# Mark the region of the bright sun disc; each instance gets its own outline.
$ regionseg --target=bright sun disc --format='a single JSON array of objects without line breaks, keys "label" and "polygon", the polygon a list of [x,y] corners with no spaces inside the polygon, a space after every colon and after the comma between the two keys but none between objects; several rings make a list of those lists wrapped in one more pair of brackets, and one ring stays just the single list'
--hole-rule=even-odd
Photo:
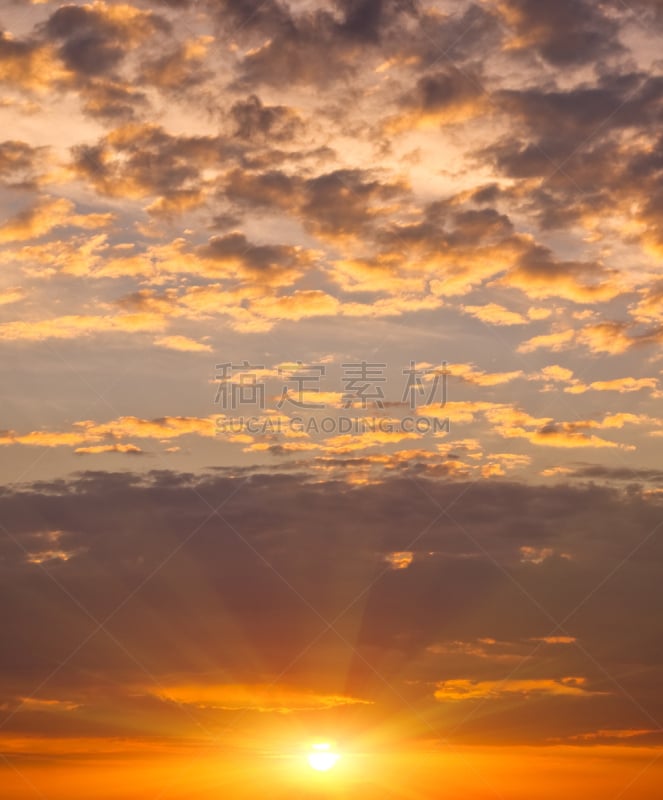
[{"label": "bright sun disc", "polygon": [[332,752],[329,744],[318,744],[313,746],[313,752],[308,755],[308,762],[311,768],[317,771],[324,772],[333,768],[341,757],[337,754]]}]

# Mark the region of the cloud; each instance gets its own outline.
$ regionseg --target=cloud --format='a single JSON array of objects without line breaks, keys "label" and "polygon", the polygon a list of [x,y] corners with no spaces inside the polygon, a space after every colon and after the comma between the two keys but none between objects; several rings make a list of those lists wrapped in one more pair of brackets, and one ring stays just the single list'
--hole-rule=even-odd
[{"label": "cloud", "polygon": [[104,251],[108,248],[108,235],[104,233],[93,234],[84,233],[72,235],[65,239],[52,239],[36,244],[32,243],[13,248],[5,246],[0,254],[0,261],[8,267],[13,264],[20,263],[23,272],[31,277],[49,277],[58,274],[92,277],[97,276]]},{"label": "cloud", "polygon": [[477,369],[475,365],[469,364],[453,364],[447,366],[448,374],[453,377],[458,377],[463,381],[479,386],[488,387],[503,385],[511,382],[523,376],[523,372],[519,370],[501,373],[488,373]]},{"label": "cloud", "polygon": [[517,312],[510,311],[504,307],[494,303],[490,303],[482,306],[472,306],[470,305],[462,306],[462,310],[467,313],[488,324],[492,324],[502,326],[521,325],[529,323],[528,318]]},{"label": "cloud", "polygon": [[7,140],[0,143],[0,180],[5,184],[12,187],[21,188],[33,185],[36,181],[36,172],[43,164],[45,157],[44,148],[32,147],[28,143],[17,140]]},{"label": "cloud", "polygon": [[513,406],[497,404],[485,411],[486,417],[493,426],[495,431],[505,438],[523,438],[535,445],[568,448],[610,448],[633,449],[633,445],[614,442],[597,436],[589,431],[597,429],[620,429],[627,423],[638,424],[647,423],[648,419],[626,414],[605,415],[603,420],[578,420],[570,422],[556,420],[552,418],[536,418]]},{"label": "cloud", "polygon": [[202,204],[204,184],[202,170],[220,168],[224,154],[224,139],[218,136],[206,136],[172,135],[156,124],[148,123],[128,123],[117,128],[93,145],[77,145],[72,150],[72,169],[75,175],[89,182],[101,195],[135,199],[156,197],[151,211],[157,215],[184,210]]},{"label": "cloud", "polygon": [[237,684],[205,685],[197,683],[190,685],[170,685],[157,689],[150,689],[159,699],[180,705],[228,711],[252,711],[264,713],[292,714],[298,712],[313,712],[347,706],[358,705],[370,705],[371,701],[347,696],[318,694],[300,689],[281,685]]},{"label": "cloud", "polygon": [[641,291],[641,297],[631,310],[631,314],[636,321],[647,324],[663,324],[663,287],[658,282],[647,287]]},{"label": "cloud", "polygon": [[108,453],[117,453],[127,455],[140,455],[144,453],[140,448],[132,444],[124,444],[119,443],[108,445],[93,445],[75,448],[74,452],[78,455],[96,455]]},{"label": "cloud", "polygon": [[622,290],[618,280],[619,276],[617,272],[608,270],[601,264],[584,262],[567,262],[556,259],[550,249],[533,243],[525,248],[516,265],[500,283],[520,289],[530,297],[540,299],[554,296],[580,303],[604,302],[617,296]]},{"label": "cloud", "polygon": [[368,170],[356,169],[341,169],[304,179],[277,171],[258,173],[236,170],[229,174],[226,187],[226,193],[230,200],[252,207],[286,211],[301,218],[302,224],[318,237],[333,239],[356,236],[368,230],[372,222],[392,208],[405,193],[407,188],[401,181],[381,182],[378,176]]},{"label": "cloud", "polygon": [[58,44],[58,54],[67,70],[84,77],[110,74],[118,66],[133,46],[138,46],[157,32],[167,32],[170,26],[164,19],[151,12],[147,12],[127,4],[107,4],[99,0],[91,4],[81,5],[64,5],[57,9],[43,25],[44,35]]},{"label": "cloud", "polygon": [[9,341],[42,341],[48,339],[74,339],[100,333],[160,332],[166,325],[164,318],[159,314],[147,312],[143,313],[138,312],[103,316],[97,315],[71,315],[31,321],[19,320],[0,323],[0,340]]},{"label": "cloud", "polygon": [[463,70],[450,66],[436,73],[419,78],[415,87],[404,94],[399,103],[403,111],[385,122],[388,135],[416,128],[434,128],[449,124],[462,122],[485,113],[489,107],[483,87],[477,77]]},{"label": "cloud", "polygon": [[285,142],[294,138],[300,133],[304,125],[300,116],[294,109],[281,105],[265,105],[257,95],[253,94],[234,103],[230,111],[236,126],[235,136],[244,141],[248,140]]},{"label": "cloud", "polygon": [[524,353],[529,353],[539,349],[545,349],[554,352],[570,348],[575,338],[575,332],[570,328],[565,328],[546,334],[537,335],[519,345],[518,351]]},{"label": "cloud", "polygon": [[435,691],[435,698],[442,702],[450,702],[483,699],[497,699],[504,696],[515,695],[521,695],[525,697],[541,695],[548,695],[558,697],[590,697],[596,693],[586,688],[587,680],[582,677],[566,677],[559,679],[545,679],[513,680],[474,682],[470,680],[454,680],[442,682]]},{"label": "cloud", "polygon": [[580,394],[590,391],[614,391],[620,393],[627,393],[636,392],[644,389],[657,390],[659,381],[655,378],[641,378],[626,377],[602,381],[596,381],[586,384],[579,382],[574,383],[564,389],[565,393]]},{"label": "cloud", "polygon": [[[48,718],[35,707],[13,716],[5,730],[16,735],[99,735],[101,730],[90,717],[115,709],[112,726],[104,722],[103,736],[130,736],[135,714],[159,731],[165,724],[173,737],[200,737],[177,703],[191,706],[202,724],[222,723],[241,707],[277,714],[283,712],[332,714],[349,704],[367,724],[376,706],[385,713],[380,682],[336,635],[314,644],[285,684],[271,680],[344,609],[346,616],[338,631],[373,664],[388,656],[398,669],[391,673],[399,691],[423,704],[444,729],[455,724],[455,715],[437,717],[435,709],[479,696],[504,703],[498,732],[471,724],[462,735],[485,743],[524,738],[531,743],[586,732],[586,712],[573,702],[590,703],[607,728],[626,729],[636,724],[636,711],[586,674],[588,660],[573,643],[552,642],[558,637],[576,638],[614,675],[623,663],[623,637],[629,640],[630,692],[656,714],[658,707],[650,692],[661,669],[661,653],[649,635],[661,611],[657,579],[661,556],[660,541],[651,537],[630,560],[623,560],[660,520],[660,498],[589,485],[541,487],[503,481],[497,489],[488,481],[457,483],[418,477],[425,492],[415,494],[411,477],[362,484],[326,479],[319,472],[280,474],[254,470],[234,478],[224,469],[197,476],[160,470],[147,474],[93,472],[7,489],[0,497],[0,513],[8,534],[0,542],[3,593],[13,612],[0,652],[4,678],[0,705],[30,696],[43,665],[72,650],[90,631],[90,622],[57,586],[64,586],[98,619],[114,612],[111,634],[152,673],[153,681],[106,635],[92,638],[75,662],[68,662],[37,697],[81,708],[49,707]],[[538,564],[522,562],[523,548],[572,554],[572,560],[551,555]],[[558,621],[577,609],[561,632],[517,586],[521,584]],[[185,426],[166,421],[147,425],[151,436]],[[516,697],[537,698],[536,722],[529,717]],[[521,674],[503,677],[540,643]],[[339,680],[337,659],[350,657],[352,669]],[[578,611],[578,605],[609,574],[611,580]],[[48,634],[56,620],[66,622],[57,638]],[[437,516],[453,502],[449,512],[459,525]],[[133,431],[144,427],[133,420],[120,425]],[[371,588],[358,605],[350,605],[367,586]],[[408,568],[388,568],[397,559]],[[190,677],[212,669],[204,680]],[[633,619],[643,620],[634,636]]]},{"label": "cloud", "polygon": [[206,246],[198,247],[197,254],[205,263],[205,273],[211,277],[230,277],[238,274],[243,277],[275,285],[289,285],[302,275],[304,268],[310,263],[308,254],[301,248],[278,245],[261,245],[249,242],[244,234],[236,232],[224,235],[212,237]]},{"label": "cloud", "polygon": [[54,712],[52,713],[63,712],[68,712],[77,710],[80,706],[76,703],[59,700],[53,700],[27,697],[25,698],[18,698],[22,708],[27,711]]},{"label": "cloud", "polygon": [[108,213],[76,214],[74,203],[63,198],[43,197],[32,207],[15,215],[0,226],[0,244],[9,242],[24,241],[43,236],[58,227],[69,226],[92,230],[107,227],[114,218],[114,214]]},{"label": "cloud", "polygon": [[387,555],[385,559],[392,569],[400,570],[401,569],[406,569],[413,563],[414,554],[410,551],[403,551],[401,552],[394,552]]},{"label": "cloud", "polygon": [[533,641],[542,642],[546,644],[553,645],[567,645],[574,644],[576,641],[575,637],[569,636],[547,636],[545,637],[534,638]]},{"label": "cloud", "polygon": [[162,336],[156,339],[154,343],[158,346],[177,351],[184,352],[212,352],[212,347],[206,343],[200,342],[185,336],[179,335]]},{"label": "cloud", "polygon": [[513,33],[506,43],[508,50],[524,50],[532,48],[546,61],[557,67],[569,67],[590,63],[619,51],[621,47],[617,34],[618,28],[617,22],[605,13],[603,8],[586,0],[560,0],[553,5],[539,3],[535,0],[503,0],[495,4],[501,15]]},{"label": "cloud", "polygon": [[205,35],[190,39],[176,45],[169,51],[155,58],[148,59],[142,64],[139,79],[141,83],[157,87],[163,91],[180,94],[188,91],[212,77],[213,73],[207,68],[205,58],[208,49],[214,40],[211,36]]},{"label": "cloud", "polygon": [[632,328],[628,323],[609,321],[586,326],[580,329],[577,334],[578,343],[588,348],[592,353],[617,355],[626,352],[630,349],[660,342],[663,335],[663,330],[656,328],[631,335]]},{"label": "cloud", "polygon": [[147,112],[149,105],[147,96],[144,92],[127,85],[120,81],[103,78],[98,78],[93,80],[88,80],[84,86],[80,87],[79,92],[83,111],[91,117],[108,122],[118,121],[123,122],[133,121],[142,112]]},{"label": "cloud", "polygon": [[14,303],[23,299],[26,294],[23,288],[16,286],[18,287],[11,287],[0,290],[0,306]]},{"label": "cloud", "polygon": [[15,38],[3,29],[0,33],[0,82],[6,85],[19,87],[26,90],[44,92],[63,72],[51,48],[32,39],[24,40]]},{"label": "cloud", "polygon": [[358,72],[357,57],[361,54],[366,58],[379,59],[386,38],[399,32],[399,24],[415,13],[415,4],[404,4],[383,0],[338,0],[335,8],[304,9],[298,14],[276,0],[261,4],[253,0],[224,0],[217,9],[218,15],[231,34],[245,40],[254,41],[256,46],[246,51],[240,61],[237,82],[238,86],[273,85],[285,81],[289,84],[307,84],[325,88]]},{"label": "cloud", "polygon": [[572,349],[576,344],[585,347],[593,354],[619,355],[630,350],[658,343],[663,337],[663,330],[657,327],[642,332],[632,333],[633,328],[628,322],[606,321],[583,326],[576,330],[569,327],[559,327],[551,333],[536,336],[522,343],[518,348],[519,352],[528,353],[540,349],[545,349],[555,352]]},{"label": "cloud", "polygon": [[663,470],[627,467],[615,467],[598,464],[575,464],[570,466],[553,468],[548,472],[556,474],[583,479],[637,483],[642,485],[651,484],[658,484],[663,482]]},{"label": "cloud", "polygon": [[605,742],[609,741],[620,742],[631,739],[648,738],[662,733],[661,729],[627,729],[623,730],[615,729],[600,730],[583,733],[570,737],[570,741],[581,742],[597,742],[601,741]]},{"label": "cloud", "polygon": [[133,444],[119,441],[127,438],[150,439],[165,441],[182,436],[193,434],[205,437],[217,436],[214,417],[205,418],[178,416],[169,416],[152,419],[145,419],[133,416],[125,416],[106,422],[97,422],[90,420],[75,421],[70,431],[57,431],[37,430],[22,434],[13,431],[5,430],[0,437],[0,445],[10,445],[17,444],[46,447],[77,446],[75,452],[79,454],[99,454],[109,452],[131,454],[137,454],[141,452],[139,448]]}]

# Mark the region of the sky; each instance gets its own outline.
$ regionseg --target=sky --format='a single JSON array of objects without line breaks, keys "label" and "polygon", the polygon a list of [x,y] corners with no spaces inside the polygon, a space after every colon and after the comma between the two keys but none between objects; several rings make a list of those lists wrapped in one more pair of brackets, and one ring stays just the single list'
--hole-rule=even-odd
[{"label": "sky", "polygon": [[[4,800],[208,800],[213,798],[382,798],[655,800],[663,778],[663,539],[663,350],[663,81],[661,0],[141,0],[62,3],[57,0],[0,0],[0,586],[0,797]],[[341,756],[328,773],[309,768],[314,745]]]}]

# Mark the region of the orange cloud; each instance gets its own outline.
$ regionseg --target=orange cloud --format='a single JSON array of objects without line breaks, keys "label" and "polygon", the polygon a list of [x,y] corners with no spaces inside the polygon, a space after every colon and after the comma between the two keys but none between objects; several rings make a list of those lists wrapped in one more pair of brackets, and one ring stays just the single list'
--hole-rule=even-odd
[{"label": "orange cloud", "polygon": [[315,712],[339,707],[355,705],[370,705],[370,701],[346,695],[324,694],[279,685],[255,684],[184,685],[167,686],[153,692],[159,699],[177,704],[222,710],[243,710],[267,713],[278,713],[285,714],[307,711]]},{"label": "orange cloud", "polygon": [[388,554],[385,559],[392,569],[399,570],[407,569],[412,563],[414,559],[414,554],[410,551],[399,551]]},{"label": "orange cloud", "polygon": [[42,244],[31,244],[16,248],[5,248],[0,255],[0,262],[9,266],[18,263],[25,274],[35,277],[43,277],[47,278],[59,273],[83,277],[98,277],[103,253],[108,247],[106,234],[85,235],[71,236],[67,241],[59,240],[49,241]]},{"label": "orange cloud", "polygon": [[521,344],[518,348],[518,352],[525,353],[529,353],[539,349],[546,349],[554,352],[567,349],[572,345],[576,335],[574,330],[566,328],[558,330],[548,334],[539,335],[532,338]]},{"label": "orange cloud", "polygon": [[76,448],[74,452],[80,455],[93,455],[107,453],[117,453],[135,455],[140,455],[145,451],[133,444],[117,444],[107,445],[96,445]]},{"label": "orange cloud", "polygon": [[545,695],[557,697],[589,697],[605,693],[587,690],[587,679],[582,677],[565,677],[560,679],[538,679],[493,681],[451,680],[439,683],[434,695],[438,701],[449,702],[482,699],[498,699],[506,696],[517,695],[527,696],[538,695]]},{"label": "orange cloud", "polygon": [[212,347],[206,343],[200,342],[185,336],[179,335],[170,335],[157,338],[154,343],[158,346],[177,351],[184,352],[212,352]]},{"label": "orange cloud", "polygon": [[526,324],[531,320],[517,312],[510,311],[502,306],[495,303],[490,303],[482,306],[476,306],[464,305],[460,308],[465,312],[488,324],[503,326],[521,325]]},{"label": "orange cloud", "polygon": [[530,546],[521,546],[520,548],[521,562],[523,563],[539,565],[554,555],[554,550],[551,548],[537,548]]},{"label": "orange cloud", "polygon": [[82,454],[118,453],[135,454],[142,452],[138,446],[120,441],[130,438],[153,439],[163,441],[191,434],[206,437],[217,436],[216,417],[201,418],[197,417],[169,416],[149,420],[131,416],[124,416],[104,423],[99,423],[89,420],[74,422],[72,431],[34,431],[24,434],[20,434],[14,431],[5,431],[0,434],[0,444],[5,446],[17,444],[47,447],[78,446],[75,452]]},{"label": "orange cloud", "polygon": [[0,290],[0,305],[7,305],[22,300],[25,296],[25,290],[20,287],[11,287],[6,289]]},{"label": "orange cloud", "polygon": [[495,477],[502,477],[506,475],[508,471],[519,469],[529,466],[532,460],[529,456],[525,455],[508,453],[493,453],[486,455],[486,463],[482,465],[481,470],[482,477],[486,478]]},{"label": "orange cloud", "polygon": [[576,330],[569,328],[560,328],[549,334],[534,337],[519,346],[518,352],[529,353],[541,348],[556,351],[570,349],[575,345],[585,346],[592,354],[620,355],[635,347],[650,344],[659,344],[663,339],[663,329],[657,328],[635,335],[629,335],[630,324],[622,322],[607,321],[589,325]]},{"label": "orange cloud", "polygon": [[440,419],[444,419],[448,418],[451,422],[459,423],[471,423],[478,415],[489,411],[499,405],[492,402],[482,401],[451,401],[442,405],[422,406],[417,409],[417,414],[426,417],[431,417]]},{"label": "orange cloud", "polygon": [[602,420],[579,420],[574,422],[556,421],[552,418],[536,418],[523,411],[512,406],[495,404],[492,408],[486,410],[486,417],[493,424],[495,431],[505,438],[523,438],[536,445],[570,448],[584,447],[633,449],[633,445],[623,445],[586,433],[590,429],[608,429],[621,428],[626,424],[642,424],[648,422],[648,418],[627,414],[606,415]]},{"label": "orange cloud", "polygon": [[162,330],[168,324],[162,315],[151,313],[136,313],[103,316],[87,315],[67,315],[48,319],[31,321],[20,320],[0,324],[0,340],[11,341],[40,341],[46,339],[73,339],[96,333],[119,332],[153,332]]},{"label": "orange cloud", "polygon": [[604,381],[596,381],[589,384],[577,383],[564,389],[565,393],[580,394],[589,391],[615,391],[621,393],[628,393],[638,391],[645,389],[657,390],[659,381],[655,378],[642,378],[638,379],[631,377],[625,377]]},{"label": "orange cloud", "polygon": [[500,373],[488,373],[478,370],[471,364],[452,364],[447,367],[448,373],[452,376],[460,377],[463,380],[478,386],[487,387],[502,385],[513,381],[523,376],[522,370]]},{"label": "orange cloud", "polygon": [[70,701],[51,699],[45,699],[33,697],[18,697],[21,711],[56,712],[67,712],[74,711],[80,708],[80,704]]},{"label": "orange cloud", "polygon": [[[421,434],[402,430],[388,430],[369,430],[356,434],[343,434],[328,438],[324,443],[324,451],[334,453],[344,453],[366,449],[407,440],[421,439]],[[385,420],[386,423],[398,424],[396,420]]]},{"label": "orange cloud", "polygon": [[87,229],[96,229],[108,226],[115,218],[113,213],[79,215],[75,213],[75,204],[65,198],[59,198],[43,197],[31,208],[18,214],[0,226],[0,243],[4,243],[27,240],[45,235],[56,227],[69,226]]},{"label": "orange cloud", "polygon": [[53,48],[49,45],[23,41],[16,39],[9,33],[5,31],[0,31],[0,82],[10,86],[42,93],[51,87],[57,81],[68,77],[68,73],[61,65],[55,54]]},{"label": "orange cloud", "polygon": [[600,729],[600,730],[568,736],[568,741],[592,741],[613,739],[620,740],[629,739],[663,733],[663,729]]}]

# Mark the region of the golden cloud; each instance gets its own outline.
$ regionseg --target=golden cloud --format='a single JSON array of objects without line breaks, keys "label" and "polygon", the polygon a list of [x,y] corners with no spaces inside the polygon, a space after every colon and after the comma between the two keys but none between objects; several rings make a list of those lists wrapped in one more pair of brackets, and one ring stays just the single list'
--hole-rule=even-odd
[{"label": "golden cloud", "polygon": [[538,679],[491,681],[475,681],[463,679],[445,681],[439,683],[434,695],[437,700],[444,702],[452,702],[482,699],[498,699],[508,696],[519,695],[523,696],[588,697],[605,694],[587,689],[587,679],[582,677],[565,677],[558,679]]},{"label": "golden cloud", "polygon": [[98,229],[108,226],[113,220],[115,216],[111,213],[80,215],[75,213],[75,205],[69,199],[45,197],[27,211],[21,212],[0,226],[0,243],[23,241],[39,237],[48,233],[56,227],[67,226],[89,229]]},{"label": "golden cloud", "polygon": [[158,338],[154,340],[155,345],[180,352],[212,352],[212,347],[206,343],[200,342],[185,336],[179,335],[171,335]]},{"label": "golden cloud", "polygon": [[238,711],[243,710],[267,713],[276,713],[285,714],[308,711],[313,712],[354,705],[371,705],[370,701],[346,695],[332,694],[325,694],[272,684],[242,684],[190,685],[183,684],[164,687],[151,692],[161,700],[201,708]]}]

